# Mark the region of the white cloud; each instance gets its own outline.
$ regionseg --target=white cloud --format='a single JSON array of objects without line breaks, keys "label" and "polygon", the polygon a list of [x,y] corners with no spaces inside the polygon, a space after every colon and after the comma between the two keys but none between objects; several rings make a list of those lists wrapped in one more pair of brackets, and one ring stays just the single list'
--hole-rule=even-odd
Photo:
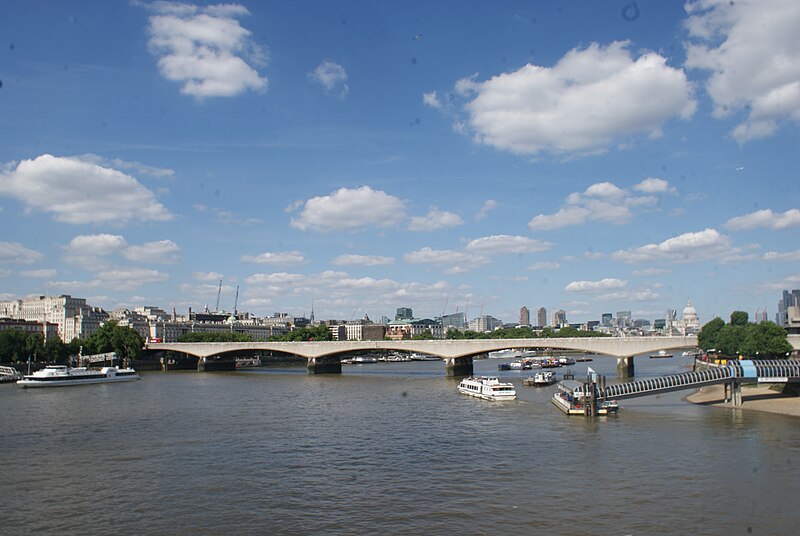
[{"label": "white cloud", "polygon": [[303,280],[304,276],[301,274],[282,272],[266,274],[261,273],[253,274],[244,280],[249,284],[257,285],[274,284],[292,284]]},{"label": "white cloud", "polygon": [[133,288],[137,288],[143,285],[167,281],[169,278],[168,274],[156,270],[141,268],[124,268],[120,269],[107,270],[97,274],[96,279],[92,285],[96,287],[110,288],[116,290],[128,290]]},{"label": "white cloud", "polygon": [[665,179],[649,177],[644,180],[633,187],[634,190],[640,191],[646,193],[676,193],[676,188],[672,187]]},{"label": "white cloud", "polygon": [[54,269],[37,269],[39,270],[21,271],[20,270],[19,275],[26,277],[35,278],[52,278],[57,275],[57,271]]},{"label": "white cloud", "polygon": [[287,251],[285,252],[265,252],[255,256],[251,255],[245,255],[241,256],[241,261],[262,264],[285,265],[292,265],[305,264],[307,261],[300,251]]},{"label": "white cloud", "polygon": [[768,228],[777,230],[792,227],[800,226],[800,210],[796,209],[790,209],[783,213],[776,213],[769,209],[764,209],[749,214],[732,218],[726,222],[725,227],[734,230],[745,230],[759,228]]},{"label": "white cloud", "polygon": [[0,262],[7,263],[31,264],[39,261],[43,259],[43,255],[39,252],[26,248],[20,244],[15,242],[0,242]]},{"label": "white cloud", "polygon": [[158,66],[160,72],[166,79],[183,83],[181,93],[191,95],[198,99],[209,97],[234,96],[249,90],[266,90],[268,82],[266,76],[261,76],[253,66],[260,67],[266,64],[266,52],[252,39],[250,31],[242,27],[236,18],[250,14],[244,6],[233,4],[220,4],[203,7],[194,5],[166,2],[156,2],[147,6],[156,13],[149,18],[150,47],[154,54],[159,55]]},{"label": "white cloud", "polygon": [[94,262],[95,257],[102,257],[112,255],[118,253],[127,247],[127,242],[121,235],[103,234],[96,234],[94,235],[82,235],[74,237],[65,248],[66,252],[66,256],[70,262],[74,262],[82,264]]},{"label": "white cloud", "polygon": [[347,83],[348,77],[346,71],[343,66],[329,60],[325,60],[312,71],[308,75],[311,80],[321,84],[328,93],[335,93],[343,97],[348,93],[349,87]]},{"label": "white cloud", "polygon": [[641,134],[656,135],[666,121],[675,117],[689,118],[694,112],[696,104],[692,97],[692,89],[683,71],[668,66],[664,57],[651,52],[632,59],[628,41],[616,41],[605,47],[594,43],[584,49],[572,49],[551,68],[529,64],[514,72],[501,74],[481,83],[475,76],[457,81],[456,91],[460,96],[475,96],[465,107],[468,116],[464,126],[473,133],[477,142],[519,154],[558,153],[570,152],[587,153],[606,149],[619,138]]},{"label": "white cloud", "polygon": [[130,246],[123,251],[123,256],[128,259],[139,262],[144,262],[164,264],[175,264],[181,260],[180,252],[181,248],[174,242],[170,240],[162,240],[145,243],[139,246],[136,245]]},{"label": "white cloud", "polygon": [[777,252],[767,252],[763,254],[763,260],[768,261],[786,262],[793,261],[800,261],[800,250],[797,251],[781,253]]},{"label": "white cloud", "polygon": [[480,221],[484,219],[490,211],[494,210],[498,205],[497,201],[490,199],[486,200],[481,208],[475,216],[475,221]]},{"label": "white cloud", "polygon": [[191,277],[197,281],[205,282],[212,281],[216,281],[224,279],[223,275],[219,273],[215,272],[193,272]]},{"label": "white cloud", "polygon": [[685,44],[687,53],[686,67],[711,71],[705,86],[714,103],[714,115],[719,118],[746,113],[745,119],[734,128],[732,135],[740,143],[773,135],[784,121],[800,122],[800,41],[796,38],[800,24],[800,4],[794,0],[765,0],[757,1],[700,0],[687,3],[686,8],[689,15],[686,25],[691,41]]},{"label": "white cloud", "polygon": [[702,231],[685,233],[656,244],[649,244],[636,248],[616,251],[612,255],[613,260],[629,263],[660,262],[691,262],[712,259],[722,261],[739,254],[741,250],[733,247],[728,237],[719,233],[716,229],[708,228]]},{"label": "white cloud", "polygon": [[551,270],[559,268],[561,264],[557,262],[540,261],[531,264],[526,268],[529,270],[534,270],[532,271],[541,270]]},{"label": "white cloud", "polygon": [[482,255],[452,250],[435,250],[429,247],[425,247],[416,251],[404,254],[404,261],[413,264],[430,264],[459,266],[463,268],[470,265],[485,264],[489,262],[487,258]]},{"label": "white cloud", "polygon": [[118,170],[71,158],[44,154],[32,160],[23,160],[13,169],[13,164],[6,166],[6,170],[0,172],[0,195],[16,198],[25,205],[28,211],[39,210],[51,213],[56,221],[74,224],[99,223],[124,224],[130,221],[170,221],[174,216],[156,199],[153,193],[132,177]]},{"label": "white cloud", "polygon": [[350,265],[373,266],[381,266],[394,264],[395,260],[393,257],[379,256],[373,256],[350,254],[343,254],[333,259],[331,263],[335,265]]},{"label": "white cloud", "polygon": [[465,250],[486,254],[519,253],[532,253],[544,251],[552,247],[551,243],[539,240],[521,236],[501,235],[495,235],[472,240],[466,245]]},{"label": "white cloud", "polygon": [[405,219],[405,207],[403,201],[382,191],[373,190],[366,185],[356,189],[341,188],[331,195],[312,198],[304,202],[303,209],[298,217],[291,220],[291,226],[301,230],[326,231],[333,231],[354,230],[366,227],[384,227],[396,224]]},{"label": "white cloud", "polygon": [[646,268],[648,269],[636,270],[632,271],[632,275],[637,276],[648,276],[663,275],[671,273],[671,270],[663,268]]},{"label": "white cloud", "polygon": [[613,289],[621,289],[627,287],[627,281],[614,278],[605,278],[598,281],[588,281],[584,280],[571,282],[563,289],[567,292],[595,292]]},{"label": "white cloud", "polygon": [[[602,182],[591,185],[582,193],[574,192],[567,196],[565,205],[553,214],[540,214],[531,219],[527,226],[532,230],[551,230],[570,226],[581,225],[590,221],[598,221],[615,224],[627,223],[633,216],[633,208],[655,205],[659,200],[655,197],[650,195],[644,196],[636,196],[621,188],[609,182]],[[646,180],[636,186],[641,186]],[[651,188],[654,183],[648,183]]]},{"label": "white cloud", "polygon": [[613,292],[600,295],[595,298],[596,301],[616,301],[629,302],[656,301],[661,299],[661,295],[649,289],[645,289],[638,291],[627,291]]},{"label": "white cloud", "polygon": [[433,108],[440,109],[442,108],[442,104],[440,100],[436,91],[425,93],[423,95],[423,103]]},{"label": "white cloud", "polygon": [[140,174],[163,179],[174,177],[174,170],[167,168],[160,168],[146,165],[136,161],[126,161],[119,159],[110,159],[90,153],[76,156],[75,159],[105,167],[110,167],[116,169],[132,170]]},{"label": "white cloud", "polygon": [[409,230],[414,231],[431,231],[444,228],[450,228],[458,226],[464,223],[463,219],[457,214],[432,208],[426,216],[412,217],[409,226]]}]

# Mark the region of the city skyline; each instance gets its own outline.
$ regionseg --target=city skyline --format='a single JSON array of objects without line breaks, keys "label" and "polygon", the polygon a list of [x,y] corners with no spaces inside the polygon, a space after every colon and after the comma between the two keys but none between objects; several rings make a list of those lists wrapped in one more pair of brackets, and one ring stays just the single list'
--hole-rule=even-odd
[{"label": "city skyline", "polygon": [[723,2],[472,3],[467,14],[460,3],[233,3],[136,2],[8,3],[0,8],[0,225],[0,301],[35,295],[71,294],[107,310],[153,304],[168,310],[235,308],[264,317],[278,311],[321,319],[378,318],[408,306],[422,319],[463,311],[515,321],[525,305],[534,319],[539,308],[565,312],[569,322],[598,321],[603,313],[630,310],[635,318],[659,319],[691,302],[702,322],[740,310],[775,317],[781,291],[799,287],[800,163],[796,157],[800,116],[800,47],[794,35],[800,23],[800,7],[791,1]]}]

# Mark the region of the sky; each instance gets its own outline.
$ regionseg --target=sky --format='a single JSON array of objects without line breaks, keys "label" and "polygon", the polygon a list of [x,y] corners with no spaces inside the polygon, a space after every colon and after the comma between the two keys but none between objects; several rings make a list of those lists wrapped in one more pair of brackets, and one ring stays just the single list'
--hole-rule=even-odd
[{"label": "sky", "polygon": [[109,310],[149,305],[184,313],[190,308],[246,311],[259,316],[280,312],[323,319],[393,318],[398,307],[411,307],[418,318],[463,312],[517,322],[520,308],[566,310],[568,322],[598,320],[603,312],[632,311],[634,318],[663,319],[668,308],[681,311],[690,299],[702,323],[735,310],[776,312],[782,289],[800,288],[800,4],[794,0],[660,2],[656,1],[338,1],[247,2],[31,1],[0,3],[0,300],[67,293]]}]

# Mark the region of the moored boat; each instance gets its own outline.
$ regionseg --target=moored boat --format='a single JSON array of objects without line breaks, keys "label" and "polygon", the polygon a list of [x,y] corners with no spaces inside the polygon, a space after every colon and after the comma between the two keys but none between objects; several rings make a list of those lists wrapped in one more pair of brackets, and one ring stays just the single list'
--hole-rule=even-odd
[{"label": "moored boat", "polygon": [[140,378],[135,370],[130,368],[106,367],[96,370],[80,367],[74,368],[63,365],[52,365],[26,376],[16,383],[22,388],[80,385],[84,384],[107,383],[136,380]]},{"label": "moored boat", "polygon": [[[565,380],[558,383],[558,389],[554,394],[551,400],[555,406],[568,415],[586,415],[585,398],[583,390],[584,384],[574,380]],[[607,400],[598,403],[597,408],[597,415],[606,415],[619,413],[619,406],[615,400]]]},{"label": "moored boat", "polygon": [[516,397],[516,393],[512,383],[502,382],[496,377],[472,376],[462,380],[458,386],[458,391],[463,394],[487,400],[514,400]]},{"label": "moored boat", "polygon": [[523,385],[532,386],[546,386],[551,385],[556,382],[556,378],[554,372],[550,371],[538,371],[531,377],[527,378],[523,380]]},{"label": "moored boat", "polygon": [[673,353],[669,353],[665,350],[660,350],[655,354],[650,354],[649,358],[669,358],[673,357]]}]

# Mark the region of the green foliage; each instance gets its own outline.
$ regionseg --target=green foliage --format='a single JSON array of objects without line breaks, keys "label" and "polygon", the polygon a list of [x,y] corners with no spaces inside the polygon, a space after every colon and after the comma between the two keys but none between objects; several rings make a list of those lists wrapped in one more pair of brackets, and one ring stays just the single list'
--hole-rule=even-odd
[{"label": "green foliage", "polygon": [[730,324],[737,326],[746,326],[749,322],[749,316],[747,312],[743,311],[735,311],[731,313],[730,320]]},{"label": "green foliage", "polygon": [[70,355],[75,355],[79,353],[80,343],[76,340],[66,345],[57,337],[50,337],[45,344],[42,334],[36,333],[31,333],[15,330],[5,330],[0,333],[0,363],[26,362],[29,356],[32,361],[42,361],[60,363],[67,363]]},{"label": "green foliage", "polygon": [[119,326],[116,321],[108,321],[101,326],[99,330],[84,341],[83,354],[96,354],[110,352],[116,352],[119,357],[128,360],[138,358],[142,351],[143,347],[143,341],[140,335],[132,328]]},{"label": "green foliage", "polygon": [[304,341],[329,341],[333,339],[332,334],[325,323],[318,326],[311,326],[297,329],[285,334],[273,336],[269,338],[270,341],[279,342]]},{"label": "green foliage", "polygon": [[731,324],[726,324],[718,317],[705,324],[698,335],[698,344],[701,349],[706,350],[715,349],[724,355],[771,359],[784,357],[792,350],[787,338],[787,332],[782,328],[771,322],[762,322],[758,324],[748,323],[741,324],[742,320],[747,318],[747,313],[736,311],[731,316]]},{"label": "green foliage", "polygon": [[412,340],[432,340],[435,338],[434,337],[430,330],[426,330],[422,333],[412,336]]},{"label": "green foliage", "polygon": [[254,340],[248,334],[228,331],[216,331],[214,332],[197,332],[185,333],[178,337],[178,342],[251,342]]}]

